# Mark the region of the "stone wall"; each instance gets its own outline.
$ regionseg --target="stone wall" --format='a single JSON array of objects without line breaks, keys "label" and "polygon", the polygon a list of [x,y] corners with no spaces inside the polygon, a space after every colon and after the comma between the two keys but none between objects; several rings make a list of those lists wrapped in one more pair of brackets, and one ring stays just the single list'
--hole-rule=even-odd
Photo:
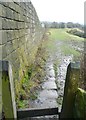
[{"label": "stone wall", "polygon": [[14,0],[10,0],[10,2],[0,2],[0,59],[2,60],[10,61],[10,62],[12,66],[14,79],[21,79],[25,72],[29,66],[30,64],[34,63],[35,57],[38,47],[40,44],[43,34],[43,28],[42,28],[40,23],[36,12],[35,9],[30,1],[26,2],[27,1],[23,0],[25,2],[17,2]]}]

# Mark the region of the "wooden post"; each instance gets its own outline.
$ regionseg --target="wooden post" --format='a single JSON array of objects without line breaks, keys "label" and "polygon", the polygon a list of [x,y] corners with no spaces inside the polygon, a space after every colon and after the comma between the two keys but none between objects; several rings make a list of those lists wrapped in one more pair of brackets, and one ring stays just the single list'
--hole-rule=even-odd
[{"label": "wooden post", "polygon": [[77,92],[78,87],[78,83],[80,75],[80,63],[78,62],[76,63],[70,63],[68,67],[67,72],[65,84],[64,95],[63,100],[62,111],[61,109],[60,119],[65,118],[73,118],[74,117],[73,114],[74,103],[75,95],[76,90]]},{"label": "wooden post", "polygon": [[9,118],[13,119],[17,118],[16,109],[15,97],[14,90],[13,78],[12,74],[12,70],[11,66],[8,61],[0,61],[0,74],[2,74],[2,106],[4,113],[6,119],[11,119]]},{"label": "wooden post", "polygon": [[[2,119],[2,73],[1,71],[0,73],[0,120]],[[2,67],[2,64],[0,64],[0,68],[3,68]],[[2,70],[0,69],[0,71]]]}]

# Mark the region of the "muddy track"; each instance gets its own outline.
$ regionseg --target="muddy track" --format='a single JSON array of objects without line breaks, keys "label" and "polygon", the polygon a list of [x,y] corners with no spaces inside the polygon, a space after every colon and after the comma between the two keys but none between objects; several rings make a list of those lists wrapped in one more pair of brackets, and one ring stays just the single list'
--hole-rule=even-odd
[{"label": "muddy track", "polygon": [[[68,64],[72,61],[73,57],[73,54],[69,55],[67,55],[65,56],[61,50],[61,46],[65,43],[59,40],[57,42],[55,41],[54,45],[57,46],[57,51],[51,52],[50,50],[49,53],[49,57],[47,61],[46,60],[45,72],[46,70],[46,75],[43,81],[44,81],[41,85],[40,83],[41,89],[42,90],[38,91],[38,96],[36,100],[32,101],[31,106],[33,108],[49,108],[58,107],[59,109],[59,111],[61,111],[62,103],[64,92],[65,81],[67,68]],[[57,72],[57,76],[55,73],[56,72],[54,68],[54,66],[55,61],[59,61],[57,65],[55,66],[57,69],[56,68]],[[52,117],[54,118],[58,118],[58,116],[51,116],[52,119]],[[70,45],[72,44],[67,43]],[[42,117],[45,118],[47,117]]]}]

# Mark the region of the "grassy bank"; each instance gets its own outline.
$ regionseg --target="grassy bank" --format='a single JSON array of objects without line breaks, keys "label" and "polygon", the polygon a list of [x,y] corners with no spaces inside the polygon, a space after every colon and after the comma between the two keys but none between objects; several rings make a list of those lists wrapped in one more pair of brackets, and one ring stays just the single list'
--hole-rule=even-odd
[{"label": "grassy bank", "polygon": [[49,29],[49,33],[50,33],[48,42],[47,47],[50,51],[51,53],[55,54],[56,51],[58,54],[58,46],[60,50],[61,50],[62,54],[67,55],[72,55],[76,58],[78,58],[80,56],[80,52],[76,49],[75,50],[75,46],[76,48],[80,47],[81,49],[82,45],[84,39],[80,37],[73,35],[70,34],[65,31],[68,31],[70,29]]},{"label": "grassy bank", "polygon": [[37,97],[37,90],[39,89],[40,83],[41,83],[43,79],[45,74],[44,69],[45,64],[46,60],[46,56],[47,58],[46,54],[45,49],[43,45],[43,42],[39,47],[36,55],[35,58],[34,64],[33,64],[29,66],[28,66],[27,70],[28,68],[26,75],[25,73],[23,77],[20,81],[16,80],[15,83],[16,98],[17,108],[29,108],[30,106],[29,102],[32,100],[35,100]]}]

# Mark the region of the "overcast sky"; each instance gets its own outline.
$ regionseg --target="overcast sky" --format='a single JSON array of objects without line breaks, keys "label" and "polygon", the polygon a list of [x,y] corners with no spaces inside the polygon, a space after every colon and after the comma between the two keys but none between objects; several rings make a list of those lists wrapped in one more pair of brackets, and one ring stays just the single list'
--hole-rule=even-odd
[{"label": "overcast sky", "polygon": [[50,21],[65,22],[70,22],[68,21],[72,22],[76,22],[75,23],[77,22],[83,24],[84,22],[84,4],[85,0],[31,0],[36,10],[39,17],[40,21]]}]

